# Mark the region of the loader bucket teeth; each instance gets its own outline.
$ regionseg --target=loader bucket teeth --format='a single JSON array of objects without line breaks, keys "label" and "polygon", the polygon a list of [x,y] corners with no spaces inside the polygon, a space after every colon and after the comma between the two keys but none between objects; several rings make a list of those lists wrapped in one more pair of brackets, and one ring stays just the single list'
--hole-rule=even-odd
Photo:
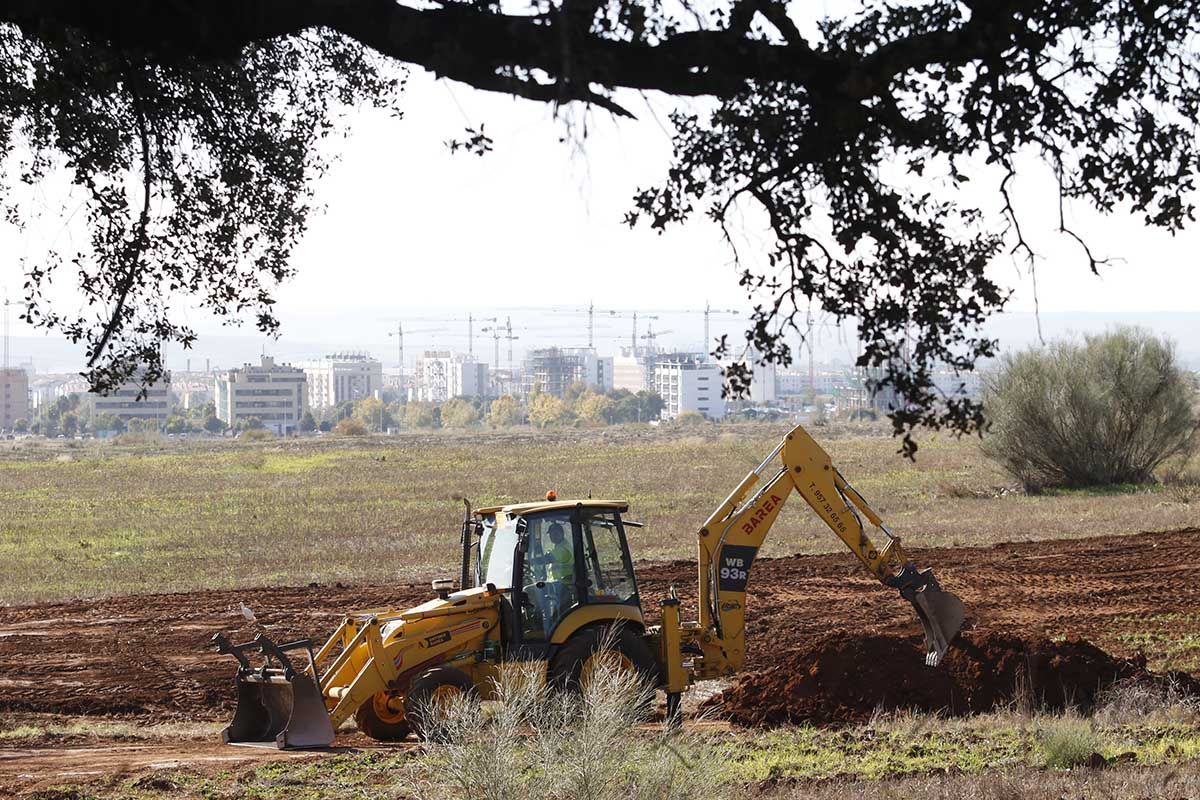
[{"label": "loader bucket teeth", "polygon": [[926,664],[934,668],[940,664],[961,626],[965,616],[965,608],[961,599],[952,593],[943,591],[927,570],[928,582],[905,595],[913,604],[923,626],[926,646]]},{"label": "loader bucket teeth", "polygon": [[233,720],[222,732],[222,740],[227,743],[272,743],[280,749],[328,747],[333,741],[334,733],[328,713],[312,679],[305,675],[296,675],[289,681],[279,679],[268,682],[248,681],[240,678],[238,682],[238,703]]}]

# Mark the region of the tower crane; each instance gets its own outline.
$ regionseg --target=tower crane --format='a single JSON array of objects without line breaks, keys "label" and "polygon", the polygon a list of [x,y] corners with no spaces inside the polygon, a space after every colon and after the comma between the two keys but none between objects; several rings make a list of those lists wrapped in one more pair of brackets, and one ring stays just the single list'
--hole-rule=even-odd
[{"label": "tower crane", "polygon": [[649,342],[649,347],[654,348],[658,337],[667,335],[675,332],[672,330],[654,331],[652,323],[648,325],[647,332],[638,337]]}]

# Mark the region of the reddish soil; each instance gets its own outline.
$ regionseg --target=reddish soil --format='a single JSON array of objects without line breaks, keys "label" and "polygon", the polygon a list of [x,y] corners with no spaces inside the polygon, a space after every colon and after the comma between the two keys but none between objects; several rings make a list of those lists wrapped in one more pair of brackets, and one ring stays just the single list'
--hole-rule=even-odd
[{"label": "reddish soil", "polygon": [[937,669],[922,663],[923,648],[917,642],[888,636],[856,637],[840,630],[821,637],[769,669],[742,674],[735,686],[705,704],[731,721],[748,726],[795,724],[833,725],[866,722],[878,710],[909,709],[955,715],[983,712],[1017,701],[1054,711],[1073,706],[1085,711],[1091,708],[1101,692],[1119,682],[1156,682],[1200,697],[1200,680],[1183,673],[1158,674],[1147,671],[1144,658],[1116,658],[1086,641],[1052,642],[1048,640],[1030,641],[1006,635],[970,633],[960,636]]},{"label": "reddish soil", "polygon": [[[349,609],[411,605],[430,596],[428,585],[313,586],[151,595],[18,607],[0,607],[0,713],[39,712],[117,716],[148,721],[227,719],[232,709],[234,661],[216,654],[208,642],[217,631],[231,632],[242,641],[256,632],[238,611],[240,601],[249,605],[272,637],[310,636],[323,641]],[[1007,677],[1024,641],[1086,639],[1120,659],[1135,656],[1128,636],[1149,624],[1175,641],[1200,632],[1200,583],[1195,577],[1194,554],[1200,550],[1200,527],[1173,532],[919,551],[912,554],[920,566],[933,566],[943,587],[960,595],[967,607],[966,642],[950,659],[947,682],[962,681],[962,668],[1000,669],[1003,677],[989,691],[1010,691],[1015,679]],[[847,553],[759,560],[751,572],[747,622],[749,649],[744,686],[775,664],[821,665],[821,642],[842,641],[830,631],[845,631],[844,640],[867,643],[870,664],[893,676],[923,666],[919,655],[920,629],[910,605],[866,575]],[[693,561],[637,565],[644,604],[651,618],[671,584],[677,586],[687,614],[695,614],[696,575]],[[934,701],[956,710],[987,698],[987,692],[955,685],[932,688]],[[976,657],[969,647],[1005,641],[1005,636],[1021,640],[1007,656],[1000,650]],[[0,786],[9,770],[32,761],[27,754],[0,760]],[[812,718],[839,719],[838,702],[822,711],[817,698]],[[1146,652],[1151,667],[1162,668],[1164,652]],[[903,706],[923,696],[917,687],[897,700]],[[1076,691],[1092,684],[1089,671],[1073,682]],[[0,746],[0,755],[10,755],[27,745]],[[1063,652],[1086,652],[1082,643]]]},{"label": "reddish soil", "polygon": [[[240,601],[252,606],[262,626],[274,637],[309,636],[323,641],[349,609],[391,606],[406,607],[431,596],[427,585],[312,586],[151,595],[32,606],[0,607],[0,710],[131,716],[156,719],[211,719],[224,717],[232,707],[234,661],[215,653],[208,641],[218,631],[232,632],[242,641],[256,632],[237,611]],[[1172,614],[1171,633],[1178,637],[1200,633],[1200,583],[1195,577],[1194,554],[1200,550],[1200,527],[1181,531],[1079,540],[1000,544],[992,547],[917,551],[913,558],[922,566],[933,566],[943,587],[962,597],[968,613],[964,631],[973,637],[996,633],[1032,640],[1047,638],[1087,639],[1119,657],[1135,655],[1121,634],[1138,631],[1143,619]],[[747,614],[749,672],[794,657],[834,629],[858,636],[887,635],[919,641],[920,628],[910,605],[866,575],[847,553],[759,560],[752,569]],[[687,613],[694,613],[696,575],[692,561],[637,566],[647,615],[652,616],[670,584],[677,586]]]}]

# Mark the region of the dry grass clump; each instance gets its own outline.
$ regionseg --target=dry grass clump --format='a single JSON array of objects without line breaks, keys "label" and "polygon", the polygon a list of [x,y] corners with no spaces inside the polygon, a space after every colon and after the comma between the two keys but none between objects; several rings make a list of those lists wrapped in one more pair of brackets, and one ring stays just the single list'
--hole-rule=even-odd
[{"label": "dry grass clump", "polygon": [[699,758],[699,733],[685,729],[653,732],[635,727],[645,722],[653,693],[631,674],[602,664],[580,696],[553,690],[544,683],[544,665],[532,664],[509,670],[495,688],[499,703],[482,704],[467,697],[438,709],[425,754],[396,788],[401,796],[469,798],[473,800],[527,800],[532,797],[560,800],[671,800],[699,797],[716,798],[723,796],[720,779],[713,761]]},{"label": "dry grass clump", "polygon": [[1192,724],[1200,721],[1200,698],[1187,692],[1172,680],[1162,681],[1138,681],[1115,684],[1104,691],[1098,698],[1094,719],[1101,724],[1116,725],[1143,724],[1149,722]]}]

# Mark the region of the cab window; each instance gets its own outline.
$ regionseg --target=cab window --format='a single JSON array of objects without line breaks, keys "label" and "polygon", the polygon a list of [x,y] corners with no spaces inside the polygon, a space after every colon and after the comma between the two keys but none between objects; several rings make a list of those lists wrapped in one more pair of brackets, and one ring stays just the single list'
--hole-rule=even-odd
[{"label": "cab window", "polygon": [[582,516],[582,536],[588,597],[588,602],[606,602],[625,603],[636,599],[636,587],[632,567],[618,515],[612,512],[585,512]]},{"label": "cab window", "polygon": [[512,519],[497,528],[485,528],[480,543],[480,555],[478,563],[478,585],[482,586],[490,583],[499,589],[508,589],[513,587],[513,569],[517,535],[516,524]]}]

